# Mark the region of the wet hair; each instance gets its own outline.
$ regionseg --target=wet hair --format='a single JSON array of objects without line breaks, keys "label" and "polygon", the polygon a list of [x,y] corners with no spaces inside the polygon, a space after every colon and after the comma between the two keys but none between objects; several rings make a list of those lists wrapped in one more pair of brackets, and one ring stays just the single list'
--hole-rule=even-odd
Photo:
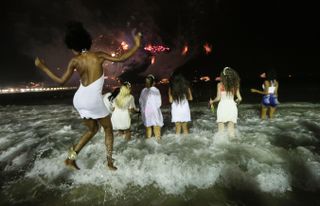
[{"label": "wet hair", "polygon": [[236,90],[240,87],[240,79],[238,73],[233,69],[229,67],[225,67],[221,73],[220,75],[222,84],[223,84],[224,88],[227,93],[231,93],[235,94]]},{"label": "wet hair", "polygon": [[67,28],[65,37],[64,41],[68,48],[71,49],[76,50],[74,51],[80,52],[84,50],[88,50],[91,48],[92,40],[91,36],[90,35],[85,29],[82,24],[83,23],[73,21],[68,23],[67,24]]},{"label": "wet hair", "polygon": [[155,77],[151,74],[150,74],[146,77],[145,81],[146,85],[148,88],[153,86],[153,85],[155,81]]},{"label": "wet hair", "polygon": [[108,98],[110,102],[114,100],[116,98],[120,91],[120,87],[115,88],[114,90]]},{"label": "wet hair", "polygon": [[189,82],[180,74],[176,74],[178,75],[172,76],[170,82],[171,94],[174,101],[178,101],[179,102],[185,98],[186,98],[188,94],[189,84]]},{"label": "wet hair", "polygon": [[277,76],[277,74],[275,70],[273,69],[269,70],[266,74],[266,79],[270,81],[276,80]]}]

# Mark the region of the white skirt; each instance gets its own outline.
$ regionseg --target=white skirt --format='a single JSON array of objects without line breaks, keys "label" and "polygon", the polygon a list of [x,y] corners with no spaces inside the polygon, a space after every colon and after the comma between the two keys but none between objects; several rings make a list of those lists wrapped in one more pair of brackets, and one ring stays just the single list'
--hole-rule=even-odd
[{"label": "white skirt", "polygon": [[224,99],[219,102],[217,110],[217,122],[219,123],[223,123],[230,122],[237,123],[238,111],[237,106],[233,99]]},{"label": "white skirt", "polygon": [[188,101],[185,99],[180,102],[174,101],[171,106],[171,110],[172,122],[189,122],[191,121],[191,117],[189,105]]}]

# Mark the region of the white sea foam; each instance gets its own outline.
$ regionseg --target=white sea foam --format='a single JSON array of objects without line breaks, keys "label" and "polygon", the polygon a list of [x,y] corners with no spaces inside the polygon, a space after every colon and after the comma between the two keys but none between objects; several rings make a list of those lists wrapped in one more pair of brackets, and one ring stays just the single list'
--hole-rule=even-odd
[{"label": "white sea foam", "polygon": [[[13,119],[14,124],[0,119],[3,128],[8,128],[8,132],[1,130],[0,142],[3,142],[6,148],[1,147],[0,160],[4,165],[4,172],[9,173],[21,169],[27,162],[29,166],[16,181],[23,182],[25,177],[42,185],[58,190],[65,190],[66,181],[70,190],[89,185],[94,185],[101,188],[114,196],[120,196],[132,187],[147,188],[152,187],[156,188],[164,194],[179,195],[183,194],[190,188],[206,189],[216,186],[224,188],[249,188],[276,196],[292,191],[295,186],[306,191],[314,191],[320,188],[320,157],[316,150],[319,146],[317,130],[320,124],[315,121],[320,120],[319,105],[281,104],[285,109],[280,110],[274,121],[262,121],[252,113],[252,105],[240,105],[239,112],[239,120],[235,139],[229,139],[226,133],[218,133],[214,115],[208,112],[206,107],[198,106],[190,109],[194,112],[190,135],[178,136],[174,134],[173,124],[167,122],[163,130],[162,140],[158,142],[153,138],[148,140],[144,139],[144,129],[140,120],[137,115],[133,116],[133,125],[132,140],[128,142],[118,135],[115,136],[114,149],[114,158],[118,171],[109,171],[106,166],[106,152],[103,133],[98,133],[83,149],[79,154],[77,162],[81,171],[70,171],[65,167],[63,162],[67,155],[67,150],[74,142],[78,141],[85,129],[72,107],[64,107],[60,110],[59,106],[43,107],[31,109],[25,107],[18,109],[21,116],[26,110],[28,114],[24,116],[23,123]],[[170,119],[165,115],[171,115],[167,107],[164,111],[165,119]],[[13,107],[7,111],[1,110],[1,114],[17,109]],[[7,183],[9,187],[16,187],[14,183]],[[309,124],[301,124],[301,118]],[[33,120],[28,122],[28,115]],[[49,110],[55,111],[51,116]]]}]

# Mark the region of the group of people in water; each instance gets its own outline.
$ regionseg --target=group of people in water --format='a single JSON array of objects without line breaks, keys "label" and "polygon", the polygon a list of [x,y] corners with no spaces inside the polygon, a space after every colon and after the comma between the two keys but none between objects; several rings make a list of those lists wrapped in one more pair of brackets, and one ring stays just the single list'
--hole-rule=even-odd
[{"label": "group of people in water", "polygon": [[[134,54],[136,50],[140,47],[141,37],[140,33],[133,35],[135,45],[126,53],[118,57],[114,57],[104,52],[95,52],[89,51],[92,43],[91,35],[84,28],[80,22],[71,22],[68,26],[65,38],[65,42],[68,48],[71,49],[75,56],[71,59],[63,75],[59,77],[53,73],[51,69],[38,56],[35,60],[35,65],[57,83],[63,84],[67,82],[75,71],[80,75],[80,85],[74,96],[73,103],[75,108],[79,113],[87,130],[80,139],[78,143],[72,146],[69,150],[65,164],[74,169],[80,169],[76,163],[77,156],[81,150],[91,139],[98,132],[100,125],[105,134],[105,142],[107,153],[107,165],[110,170],[116,170],[112,159],[114,135],[113,137],[113,130],[120,130],[128,141],[131,137],[130,127],[131,123],[130,113],[139,111],[146,129],[146,137],[149,138],[154,135],[158,141],[161,137],[161,128],[163,125],[163,117],[161,111],[161,105],[162,103],[160,91],[155,87],[155,77],[151,74],[146,76],[145,81],[145,88],[140,92],[139,102],[140,110],[136,107],[133,95],[131,93],[131,83],[125,82],[118,88],[111,92],[102,95],[102,91],[104,83],[104,70],[102,65],[105,60],[115,62],[124,61]],[[237,122],[238,114],[238,110],[237,106],[242,100],[240,92],[240,79],[238,73],[233,69],[229,67],[225,67],[220,74],[220,81],[217,85],[217,93],[215,98],[208,100],[211,106],[218,102],[217,113],[218,132],[222,132],[226,123],[228,129],[228,133],[231,138],[235,137],[235,131],[234,126]],[[189,103],[193,98],[190,86],[187,81],[183,76],[178,74],[173,76],[170,81],[170,86],[168,90],[169,101],[171,104],[171,120],[175,125],[176,134],[189,134],[188,124],[191,120],[191,116]],[[269,110],[269,117],[272,118],[277,104],[277,94],[279,85],[273,73],[268,73],[264,82],[262,91],[255,89],[251,89],[251,92],[258,93],[263,95],[261,118],[265,119]]]}]

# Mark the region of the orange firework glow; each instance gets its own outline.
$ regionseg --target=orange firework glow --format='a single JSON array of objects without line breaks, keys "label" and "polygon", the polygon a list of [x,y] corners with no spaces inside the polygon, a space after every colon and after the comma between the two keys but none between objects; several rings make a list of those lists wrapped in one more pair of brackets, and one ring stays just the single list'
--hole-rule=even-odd
[{"label": "orange firework glow", "polygon": [[183,48],[181,55],[182,53],[182,55],[186,55],[188,53],[189,49],[187,45],[186,44]]},{"label": "orange firework glow", "polygon": [[201,82],[202,81],[206,81],[204,82],[210,81],[210,77],[208,76],[204,76],[200,77]]},{"label": "orange firework glow", "polygon": [[122,41],[121,44],[123,50],[128,50],[129,45],[124,41]]},{"label": "orange firework glow", "polygon": [[212,46],[210,44],[206,43],[203,45],[204,50],[207,55],[212,52]]},{"label": "orange firework glow", "polygon": [[151,59],[151,64],[154,64],[156,60],[155,56],[152,56]]},{"label": "orange firework glow", "polygon": [[160,80],[160,83],[163,84],[168,84],[169,83],[169,79],[165,78],[164,78]]}]

